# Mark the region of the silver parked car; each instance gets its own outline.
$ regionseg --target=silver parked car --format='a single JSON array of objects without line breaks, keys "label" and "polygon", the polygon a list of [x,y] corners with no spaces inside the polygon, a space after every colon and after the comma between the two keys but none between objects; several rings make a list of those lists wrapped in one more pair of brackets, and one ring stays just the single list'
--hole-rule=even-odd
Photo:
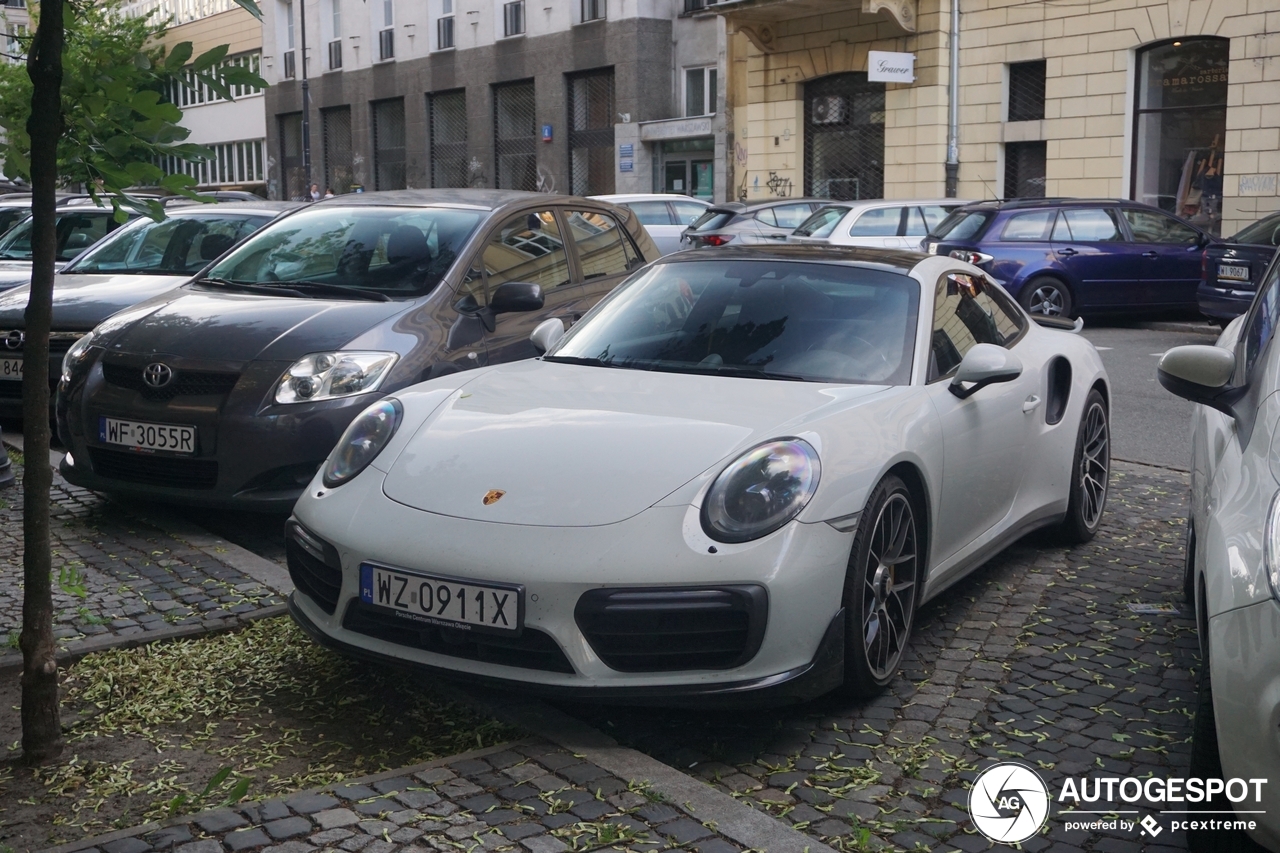
[{"label": "silver parked car", "polygon": [[712,205],[708,201],[683,195],[667,194],[615,194],[592,197],[627,208],[635,214],[663,255],[671,254],[682,249],[681,236],[685,229],[698,219]]},{"label": "silver parked car", "polygon": [[690,247],[763,244],[783,241],[818,208],[828,204],[828,199],[774,199],[747,203],[733,202],[712,206],[683,233],[681,240]]},{"label": "silver parked car", "polygon": [[971,202],[959,199],[926,199],[922,200],[870,200],[833,202],[819,209],[787,238],[789,242],[815,244],[920,249],[921,241],[932,228],[940,224],[951,211]]}]

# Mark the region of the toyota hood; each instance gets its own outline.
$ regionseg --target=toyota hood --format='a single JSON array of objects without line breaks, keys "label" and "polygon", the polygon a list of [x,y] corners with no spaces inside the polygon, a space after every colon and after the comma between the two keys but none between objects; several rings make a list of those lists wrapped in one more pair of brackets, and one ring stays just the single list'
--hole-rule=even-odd
[{"label": "toyota hood", "polygon": [[109,350],[143,354],[161,353],[187,358],[245,362],[256,359],[292,361],[310,352],[340,349],[365,330],[409,308],[413,303],[351,301],[267,296],[187,288],[178,298],[160,303],[112,334],[105,344]]},{"label": "toyota hood", "polygon": [[[54,277],[52,329],[58,331],[89,331],[109,316],[133,305],[173,289],[190,279],[189,275],[142,275],[134,273],[111,274],[59,274]],[[28,283],[0,293],[0,328],[25,328],[25,308],[31,291]]]},{"label": "toyota hood", "polygon": [[[844,386],[566,365],[532,360],[504,365],[482,373],[432,413],[390,465],[382,488],[389,499],[424,511],[474,520],[544,526],[595,526],[618,522],[645,510],[712,467],[760,441],[802,430],[804,421],[821,410],[884,391],[884,386]],[[401,395],[408,417],[415,401],[413,393]],[[505,494],[486,506],[483,497],[493,489]]]}]

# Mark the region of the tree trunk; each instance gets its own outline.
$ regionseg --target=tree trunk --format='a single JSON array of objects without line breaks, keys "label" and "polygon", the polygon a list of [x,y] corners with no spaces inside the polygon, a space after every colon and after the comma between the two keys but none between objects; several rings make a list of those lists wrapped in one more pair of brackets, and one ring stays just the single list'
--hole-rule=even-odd
[{"label": "tree trunk", "polygon": [[63,748],[59,708],[56,648],[54,641],[50,543],[50,492],[51,488],[49,398],[49,339],[56,244],[55,213],[58,177],[57,148],[64,128],[60,97],[64,35],[64,0],[42,0],[39,5],[39,22],[27,60],[27,70],[33,84],[31,114],[27,125],[31,143],[30,171],[32,186],[32,278],[25,320],[23,397],[24,465],[23,497],[24,573],[23,625],[20,638],[23,661],[21,717],[23,760],[30,765],[56,760]]}]

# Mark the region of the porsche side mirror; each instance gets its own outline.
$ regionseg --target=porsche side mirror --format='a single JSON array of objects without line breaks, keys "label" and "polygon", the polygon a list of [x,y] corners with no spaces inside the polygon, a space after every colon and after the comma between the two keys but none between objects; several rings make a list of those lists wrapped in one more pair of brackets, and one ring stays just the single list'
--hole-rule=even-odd
[{"label": "porsche side mirror", "polygon": [[949,386],[950,392],[960,399],[966,399],[987,385],[1012,381],[1021,375],[1023,368],[1021,361],[1014,354],[1002,347],[991,344],[976,344],[966,354],[957,369],[956,374]]},{"label": "porsche side mirror", "polygon": [[1232,351],[1215,346],[1203,345],[1187,345],[1170,349],[1160,359],[1157,372],[1159,382],[1167,391],[1190,401],[1208,406],[1236,418],[1234,406],[1244,395],[1248,386],[1231,386],[1230,382],[1236,368],[1236,358]]},{"label": "porsche side mirror", "polygon": [[566,332],[564,322],[558,318],[550,318],[539,324],[530,335],[530,341],[539,353],[545,353],[555,345]]},{"label": "porsche side mirror", "polygon": [[494,291],[490,300],[489,308],[492,314],[527,312],[541,309],[544,304],[544,299],[540,286],[534,283],[515,281],[509,281],[498,286]]}]

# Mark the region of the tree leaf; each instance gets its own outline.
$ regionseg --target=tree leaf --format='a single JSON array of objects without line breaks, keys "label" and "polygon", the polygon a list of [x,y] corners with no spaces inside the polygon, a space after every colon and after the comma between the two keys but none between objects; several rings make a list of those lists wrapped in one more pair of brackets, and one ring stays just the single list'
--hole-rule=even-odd
[{"label": "tree leaf", "polygon": [[246,795],[248,791],[250,783],[249,777],[241,777],[236,783],[223,801],[222,806],[225,807],[233,805],[241,801]]},{"label": "tree leaf", "polygon": [[222,97],[230,101],[235,100],[228,87],[219,79],[213,75],[207,74],[197,74],[197,79],[206,85]]},{"label": "tree leaf", "polygon": [[262,13],[260,9],[254,1],[255,0],[236,0],[237,4],[247,11],[257,19],[262,20]]},{"label": "tree leaf", "polygon": [[232,769],[230,766],[224,766],[212,777],[204,789],[200,796],[201,799],[206,798],[230,776]]},{"label": "tree leaf", "polygon": [[135,53],[133,60],[135,68],[144,71],[150,70],[152,66],[150,59],[144,52]]},{"label": "tree leaf", "polygon": [[193,70],[197,72],[205,71],[225,58],[228,52],[228,45],[223,44],[210,49],[199,56],[194,62],[192,66]]},{"label": "tree leaf", "polygon": [[190,59],[193,54],[193,46],[191,42],[187,41],[175,45],[170,52],[165,60],[165,69],[171,72],[175,72],[181,69]]}]

